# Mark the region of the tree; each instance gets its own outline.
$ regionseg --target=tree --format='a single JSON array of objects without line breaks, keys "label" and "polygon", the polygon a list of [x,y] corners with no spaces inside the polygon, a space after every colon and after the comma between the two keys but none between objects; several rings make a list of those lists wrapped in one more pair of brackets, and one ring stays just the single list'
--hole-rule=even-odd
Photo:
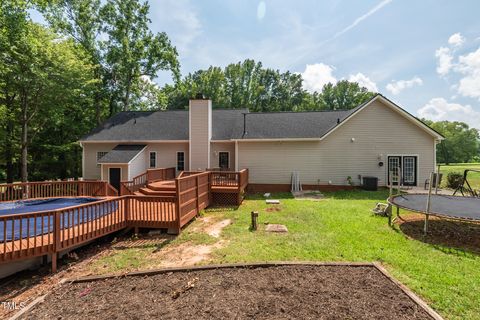
[{"label": "tree", "polygon": [[365,87],[361,87],[358,83],[345,80],[341,80],[334,85],[331,82],[323,86],[321,94],[319,92],[318,100],[320,104],[320,109],[337,110],[344,110],[353,108],[372,98],[375,93],[369,91]]},{"label": "tree", "polygon": [[474,161],[480,154],[480,135],[478,130],[474,128],[470,128],[466,123],[460,122],[454,122],[446,121],[434,122],[430,120],[423,119],[424,122],[443,135],[446,138],[437,147],[437,161],[440,163],[446,163],[469,162]]},{"label": "tree", "polygon": [[40,8],[45,18],[53,29],[62,34],[73,39],[78,44],[89,54],[90,62],[94,67],[94,74],[96,81],[96,85],[90,94],[93,96],[93,107],[95,110],[95,116],[97,124],[101,122],[105,114],[105,109],[108,93],[106,89],[107,77],[106,71],[103,65],[103,54],[101,49],[100,32],[101,34],[103,24],[100,16],[101,0],[57,0],[46,6]]},{"label": "tree", "polygon": [[13,180],[13,174],[9,169],[9,163],[13,158],[13,147],[16,141],[20,147],[21,179],[26,182],[28,178],[29,147],[32,140],[43,128],[44,124],[54,119],[56,114],[62,110],[68,100],[82,101],[81,92],[86,90],[91,81],[90,74],[90,66],[84,60],[85,56],[74,45],[72,41],[59,39],[47,29],[28,20],[27,5],[19,7],[15,4],[2,7],[1,16],[2,23],[1,38],[2,45],[1,76],[5,81],[1,87],[7,122],[3,135],[10,140],[5,146],[5,153],[7,165],[7,180]]},{"label": "tree", "polygon": [[261,63],[248,59],[244,61],[228,65],[223,69],[211,66],[208,70],[200,70],[189,74],[173,85],[167,85],[162,88],[162,92],[168,99],[168,109],[184,109],[188,104],[188,99],[200,92],[212,99],[214,107],[235,108],[248,108],[252,111],[268,112],[273,111],[290,111],[351,109],[373,97],[374,93],[356,83],[343,80],[334,85],[330,83],[324,86],[322,92],[309,93],[302,88],[302,78],[300,74],[285,72],[268,68],[263,68]]},{"label": "tree", "polygon": [[170,70],[175,80],[179,78],[179,66],[176,49],[172,46],[168,37],[165,33],[159,33],[155,35],[148,29],[150,21],[148,17],[149,3],[136,0],[109,0],[101,10],[104,23],[103,30],[109,38],[102,43],[105,50],[105,61],[110,74],[109,83],[109,88],[112,92],[110,102],[110,115],[120,110],[126,111],[131,108],[131,98],[135,90],[141,88],[139,83],[143,77],[155,78],[159,70]]}]

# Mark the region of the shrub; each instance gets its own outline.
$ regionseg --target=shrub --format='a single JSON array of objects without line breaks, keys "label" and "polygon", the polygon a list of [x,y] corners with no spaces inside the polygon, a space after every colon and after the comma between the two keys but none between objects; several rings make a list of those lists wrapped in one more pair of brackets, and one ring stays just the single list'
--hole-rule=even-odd
[{"label": "shrub", "polygon": [[455,189],[460,186],[463,182],[463,174],[458,172],[449,172],[447,178],[447,187],[453,189]]}]

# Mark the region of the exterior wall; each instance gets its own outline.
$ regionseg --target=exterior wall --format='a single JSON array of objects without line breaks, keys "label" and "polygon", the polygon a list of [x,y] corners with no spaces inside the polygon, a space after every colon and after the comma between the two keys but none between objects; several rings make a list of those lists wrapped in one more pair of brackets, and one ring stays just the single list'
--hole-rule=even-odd
[{"label": "exterior wall", "polygon": [[189,143],[152,143],[147,145],[146,152],[146,163],[145,161],[146,168],[149,168],[149,154],[153,151],[157,153],[157,158],[156,167],[159,168],[177,167],[177,152],[181,151],[185,153],[185,170],[188,171],[189,169]]},{"label": "exterior wall", "polygon": [[90,179],[101,180],[101,170],[99,165],[97,168],[97,152],[108,152],[112,150],[118,143],[83,143],[83,171],[82,175],[84,179]]},{"label": "exterior wall", "polygon": [[129,174],[128,165],[126,164],[104,164],[103,166],[102,164],[103,176],[103,181],[109,181],[109,168],[121,168],[121,181],[129,181]]},{"label": "exterior wall", "polygon": [[147,155],[146,148],[141,152],[133,159],[131,161],[128,166],[128,181],[132,180],[135,177],[147,171],[148,165],[147,161],[148,156]]},{"label": "exterior wall", "polygon": [[233,142],[212,142],[211,145],[210,161],[210,165],[209,168],[215,168],[219,167],[219,152],[229,152],[229,169],[233,171],[235,170],[235,143]]},{"label": "exterior wall", "polygon": [[[387,179],[387,155],[394,155],[401,154],[418,156],[417,171],[417,185],[421,185],[434,169],[435,157],[435,145],[434,138],[414,124],[378,100],[373,102],[351,118],[347,122],[321,141],[261,142],[238,142],[238,154],[239,170],[248,168],[250,173],[249,181],[253,184],[290,184],[292,171],[299,171],[301,183],[311,185],[348,185],[347,177],[352,176],[354,184],[360,184],[359,175],[366,176],[375,176],[379,178],[379,185],[386,185]],[[385,162],[383,168],[378,165],[379,161]]]},{"label": "exterior wall", "polygon": [[212,131],[211,127],[212,121],[212,109],[211,100],[190,100],[189,115],[190,153],[190,166],[191,170],[203,170],[209,167],[210,161],[210,142]]}]

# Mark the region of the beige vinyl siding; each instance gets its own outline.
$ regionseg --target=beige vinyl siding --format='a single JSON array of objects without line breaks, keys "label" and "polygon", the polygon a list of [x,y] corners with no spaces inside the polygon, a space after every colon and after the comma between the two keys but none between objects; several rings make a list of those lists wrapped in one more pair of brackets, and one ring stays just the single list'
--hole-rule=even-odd
[{"label": "beige vinyl siding", "polygon": [[121,168],[121,181],[129,181],[128,166],[127,164],[104,164],[103,166],[102,164],[103,172],[103,180],[105,181],[109,181],[109,168]]},{"label": "beige vinyl siding", "polygon": [[203,170],[209,167],[210,159],[211,118],[212,117],[211,102],[210,100],[190,100],[189,120],[190,124],[189,132],[190,136],[190,166],[191,170],[195,170],[199,169]]},{"label": "beige vinyl siding", "polygon": [[189,158],[188,153],[188,143],[152,143],[147,146],[146,153],[147,157],[145,163],[148,168],[149,164],[149,152],[156,152],[157,156],[156,167],[160,168],[177,167],[177,152],[181,151],[185,153],[185,170],[189,170],[188,167],[189,162],[188,161]]},{"label": "beige vinyl siding", "polygon": [[100,179],[101,177],[100,167],[97,167],[97,152],[108,152],[112,150],[118,143],[89,143],[83,142],[83,171],[82,175],[84,179]]},{"label": "beige vinyl siding", "polygon": [[212,142],[211,145],[210,166],[208,167],[213,168],[218,168],[219,166],[219,152],[229,152],[229,169],[234,170],[235,170],[235,143],[233,142]]},{"label": "beige vinyl siding", "polygon": [[[323,184],[346,185],[348,176],[352,177],[355,184],[360,184],[359,175],[379,177],[379,185],[385,185],[387,178],[387,155],[417,155],[417,184],[421,185],[434,169],[434,138],[416,125],[389,107],[376,100],[359,112],[321,141],[285,142],[239,142],[238,149],[239,169],[250,168],[250,183],[275,184],[289,184],[292,171],[299,171],[302,184]],[[382,160],[385,164],[382,168],[377,164]]]},{"label": "beige vinyl siding", "polygon": [[133,179],[135,177],[143,173],[145,173],[148,167],[148,162],[147,164],[148,159],[146,150],[144,148],[137,156],[131,160],[128,166],[128,179],[129,181]]}]

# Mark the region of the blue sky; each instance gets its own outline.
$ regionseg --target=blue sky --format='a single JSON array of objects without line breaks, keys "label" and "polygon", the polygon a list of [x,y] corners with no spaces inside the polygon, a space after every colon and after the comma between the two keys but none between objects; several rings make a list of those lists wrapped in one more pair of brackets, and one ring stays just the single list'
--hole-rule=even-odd
[{"label": "blue sky", "polygon": [[[249,58],[260,61],[267,67],[301,73],[307,90],[319,89],[325,82],[343,79],[355,80],[372,89],[380,92],[415,115],[436,120],[455,120],[464,121],[480,129],[480,18],[480,1],[412,0],[340,0],[320,1],[248,0],[238,1],[204,0],[151,0],[152,31],[166,31],[179,52],[182,74],[207,68],[211,65],[223,66]],[[160,85],[171,81],[168,73],[160,74],[156,80]]]}]

